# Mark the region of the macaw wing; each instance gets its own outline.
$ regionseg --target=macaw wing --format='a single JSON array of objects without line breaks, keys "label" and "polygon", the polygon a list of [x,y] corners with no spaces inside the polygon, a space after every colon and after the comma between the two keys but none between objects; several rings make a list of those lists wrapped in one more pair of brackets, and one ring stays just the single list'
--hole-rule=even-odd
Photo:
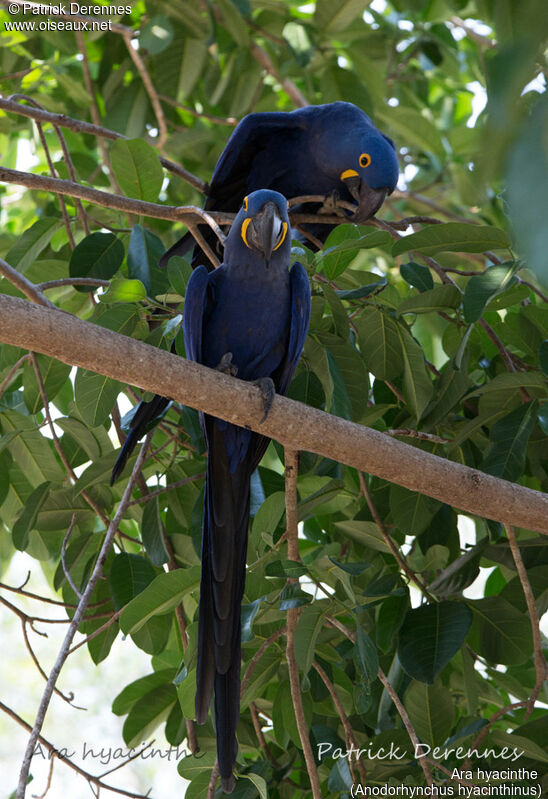
[{"label": "macaw wing", "polygon": [[203,265],[193,271],[188,283],[185,297],[183,326],[186,355],[187,359],[200,363],[202,362],[202,344],[204,315],[208,301],[209,273]]},{"label": "macaw wing", "polygon": [[291,319],[290,332],[287,355],[277,376],[276,384],[278,393],[286,395],[303,350],[309,324],[311,307],[311,300],[310,285],[307,273],[301,263],[295,262],[290,271],[291,299]]},{"label": "macaw wing", "polygon": [[[304,127],[304,120],[297,112],[265,112],[250,114],[243,119],[235,129],[217,163],[210,183],[209,196],[205,205],[205,209],[221,208],[234,211],[247,191],[246,181],[255,157],[261,151],[272,136],[281,137],[285,132]],[[270,167],[275,170],[275,163]]]}]

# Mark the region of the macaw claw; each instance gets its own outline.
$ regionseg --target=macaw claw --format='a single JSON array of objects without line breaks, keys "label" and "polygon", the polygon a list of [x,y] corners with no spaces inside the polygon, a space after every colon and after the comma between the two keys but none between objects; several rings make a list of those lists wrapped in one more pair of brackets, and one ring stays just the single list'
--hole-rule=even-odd
[{"label": "macaw claw", "polygon": [[255,385],[259,388],[263,402],[264,410],[264,414],[259,423],[261,424],[266,420],[271,409],[276,392],[273,380],[269,377],[264,377],[253,381],[253,385]]}]

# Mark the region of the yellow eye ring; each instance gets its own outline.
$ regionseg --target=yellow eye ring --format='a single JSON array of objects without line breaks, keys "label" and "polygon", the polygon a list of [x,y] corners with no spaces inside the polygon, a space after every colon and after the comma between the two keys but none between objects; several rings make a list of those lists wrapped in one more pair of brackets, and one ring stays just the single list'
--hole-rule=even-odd
[{"label": "yellow eye ring", "polygon": [[243,208],[246,212],[248,208],[248,198],[246,195],[243,200]]},{"label": "yellow eye ring", "polygon": [[360,167],[365,168],[366,168],[370,165],[372,160],[370,155],[367,153],[362,153],[359,158],[359,163]]}]

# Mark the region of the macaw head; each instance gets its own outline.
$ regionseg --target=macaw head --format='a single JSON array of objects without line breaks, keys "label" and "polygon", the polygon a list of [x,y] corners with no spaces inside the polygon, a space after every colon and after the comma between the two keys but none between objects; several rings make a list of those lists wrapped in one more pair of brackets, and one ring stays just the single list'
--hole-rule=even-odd
[{"label": "macaw head", "polygon": [[[338,179],[358,205],[356,221],[364,221],[374,215],[381,206],[386,196],[392,193],[398,181],[399,168],[394,142],[378,130],[365,113],[350,104],[344,104],[348,106],[349,119],[342,130],[340,124],[336,130],[332,127],[318,138],[316,156],[319,166],[331,175],[334,180]],[[358,112],[360,117],[356,117],[354,112]]]},{"label": "macaw head", "polygon": [[237,247],[241,248],[242,244],[252,253],[263,257],[267,269],[277,254],[287,259],[290,248],[290,227],[288,213],[288,203],[285,197],[276,191],[266,190],[257,190],[244,197],[242,205],[234,221],[225,243],[225,261],[230,258],[230,250]]}]

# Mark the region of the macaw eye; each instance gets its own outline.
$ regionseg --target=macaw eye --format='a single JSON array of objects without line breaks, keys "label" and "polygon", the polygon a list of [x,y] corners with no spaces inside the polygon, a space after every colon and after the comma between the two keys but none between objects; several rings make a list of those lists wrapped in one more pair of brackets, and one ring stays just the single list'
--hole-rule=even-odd
[{"label": "macaw eye", "polygon": [[243,200],[243,208],[246,212],[248,208],[248,198],[246,195]]},{"label": "macaw eye", "polygon": [[370,155],[367,153],[362,153],[359,158],[359,163],[360,167],[364,168],[368,167],[371,163],[372,160]]}]

